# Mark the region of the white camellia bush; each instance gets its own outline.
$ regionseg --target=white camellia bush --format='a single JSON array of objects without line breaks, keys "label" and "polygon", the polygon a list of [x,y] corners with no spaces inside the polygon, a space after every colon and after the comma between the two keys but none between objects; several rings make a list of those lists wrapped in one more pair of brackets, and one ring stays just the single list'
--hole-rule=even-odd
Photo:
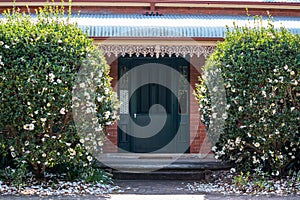
[{"label": "white camellia bush", "polygon": [[[202,115],[201,119],[208,127],[215,126],[211,123],[214,118],[225,121],[218,143],[211,149],[215,152],[216,158],[224,160],[235,165],[240,171],[263,172],[272,176],[280,176],[297,173],[300,169],[300,85],[300,35],[294,35],[284,28],[278,29],[274,28],[270,20],[268,27],[262,27],[256,18],[253,27],[235,27],[232,31],[228,30],[224,42],[219,43],[215,51],[204,68],[205,77],[201,78],[197,88],[197,97],[199,101]],[[226,97],[224,102],[225,112],[214,112],[215,106],[212,102],[217,96],[218,92],[214,91],[213,84],[221,80]],[[220,74],[219,79],[215,74]]]},{"label": "white camellia bush", "polygon": [[91,83],[96,87],[94,91],[96,117],[95,122],[101,129],[98,144],[103,143],[106,126],[112,124],[116,120],[117,98],[110,85],[109,68],[100,52],[90,39],[74,24],[70,23],[64,17],[63,9],[47,6],[43,9],[40,9],[34,19],[28,14],[22,14],[17,11],[4,14],[4,18],[0,22],[0,134],[0,141],[1,167],[6,177],[20,179],[19,175],[7,170],[7,167],[15,167],[24,171],[17,171],[23,175],[31,171],[38,177],[42,177],[47,170],[54,169],[60,173],[67,173],[69,178],[75,178],[79,176],[82,170],[89,168],[95,159],[83,145],[84,141],[76,132],[73,117],[72,108],[78,104],[72,100],[72,91],[75,87],[76,76],[81,68],[85,66],[88,58],[89,67],[93,69],[91,73],[96,73]]}]

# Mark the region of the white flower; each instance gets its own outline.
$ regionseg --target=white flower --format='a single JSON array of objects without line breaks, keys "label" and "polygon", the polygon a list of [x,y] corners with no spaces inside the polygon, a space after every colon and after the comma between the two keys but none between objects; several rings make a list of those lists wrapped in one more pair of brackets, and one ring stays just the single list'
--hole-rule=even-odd
[{"label": "white flower", "polygon": [[241,138],[239,137],[237,137],[235,141],[235,144],[239,144],[241,142]]},{"label": "white flower", "polygon": [[222,116],[223,119],[227,119],[228,118],[228,114],[227,113],[223,113]]},{"label": "white flower", "polygon": [[79,107],[79,103],[77,102],[73,104],[75,108],[76,107]]},{"label": "white flower", "polygon": [[79,141],[80,143],[84,143],[84,139],[82,137]]},{"label": "white flower", "polygon": [[70,148],[67,150],[69,151],[71,156],[75,156],[76,155],[76,151],[74,149]]},{"label": "white flower", "polygon": [[46,118],[41,118],[40,120],[43,122],[44,122],[48,119]]},{"label": "white flower", "polygon": [[58,40],[58,43],[62,43],[62,40]]},{"label": "white flower", "polygon": [[84,96],[87,98],[85,99],[90,99],[90,94],[89,93],[85,91],[84,94]]},{"label": "white flower", "polygon": [[44,153],[43,152],[42,157],[46,157],[46,154]]},{"label": "white flower", "polygon": [[285,77],[281,76],[280,75],[279,80],[282,84],[283,82],[284,78]]},{"label": "white flower", "polygon": [[50,73],[49,76],[49,81],[52,82],[54,81],[55,75],[52,73]]},{"label": "white flower", "polygon": [[243,107],[241,106],[239,106],[238,111],[243,111]]},{"label": "white flower", "polygon": [[23,145],[28,146],[29,145],[29,141],[25,141],[25,144]]},{"label": "white flower", "polygon": [[71,146],[71,143],[66,143],[67,146]]},{"label": "white flower", "polygon": [[279,171],[276,171],[276,173],[273,172],[271,173],[274,177],[274,175],[277,176],[279,175]]},{"label": "white flower", "polygon": [[11,146],[8,148],[12,151],[14,151],[15,150],[13,146]]},{"label": "white flower", "polygon": [[267,97],[266,93],[267,92],[263,90],[262,93],[263,96],[266,97]]},{"label": "white flower", "polygon": [[286,64],[284,67],[285,70],[288,70],[288,66]]},{"label": "white flower", "polygon": [[47,103],[46,106],[49,107],[52,105],[49,103]]},{"label": "white flower", "polygon": [[236,171],[236,169],[235,168],[231,168],[230,171],[230,173],[235,173]]},{"label": "white flower", "polygon": [[[292,83],[292,84],[297,86],[298,85],[298,81],[296,80],[295,79]],[[298,94],[300,93],[296,93],[296,96],[300,95]]]},{"label": "white flower", "polygon": [[60,114],[65,115],[63,114],[67,114],[65,112],[65,108],[63,108],[60,110]]},{"label": "white flower", "polygon": [[97,124],[98,122],[98,118],[96,117],[94,118],[92,118],[93,124]]},{"label": "white flower", "polygon": [[226,109],[227,110],[232,106],[229,104],[227,104]]},{"label": "white flower", "polygon": [[16,153],[15,152],[11,152],[11,155],[13,158],[16,157]]},{"label": "white flower", "polygon": [[260,163],[260,161],[255,157],[257,156],[252,156],[253,160],[253,164]]},{"label": "white flower", "polygon": [[292,75],[295,75],[295,73],[296,72],[292,71],[291,70],[290,75],[294,76]]},{"label": "white flower", "polygon": [[229,82],[226,84],[225,85],[226,88],[230,88],[231,86],[230,82]]},{"label": "white flower", "polygon": [[109,88],[105,88],[104,91],[105,94],[109,94],[109,90],[110,92]]},{"label": "white flower", "polygon": [[8,45],[4,45],[4,48],[9,49],[10,47]]},{"label": "white flower", "polygon": [[217,113],[213,113],[212,116],[212,118],[217,118]]},{"label": "white flower", "polygon": [[90,162],[91,162],[93,158],[91,156],[87,156],[87,160]]},{"label": "white flower", "polygon": [[99,141],[98,144],[99,146],[103,146],[103,142],[101,141]]},{"label": "white flower", "polygon": [[27,124],[23,125],[23,129],[31,131],[32,130],[34,130],[34,124],[30,123],[32,124]]},{"label": "white flower", "polygon": [[58,78],[56,82],[58,83],[62,83],[63,82],[59,79]]},{"label": "white flower", "polygon": [[98,102],[102,102],[103,98],[103,96],[101,97],[97,97],[97,100]]},{"label": "white flower", "polygon": [[257,141],[256,143],[254,143],[255,148],[256,147],[260,147],[260,145]]},{"label": "white flower", "polygon": [[216,152],[217,148],[218,147],[214,146],[212,147],[212,151]]},{"label": "white flower", "polygon": [[111,113],[109,112],[111,111],[107,111],[105,112],[104,113],[104,119],[108,119]]},{"label": "white flower", "polygon": [[95,128],[95,131],[98,132],[103,130],[100,124],[99,126]]},{"label": "white flower", "polygon": [[78,85],[82,88],[85,87],[85,83],[81,83]]}]

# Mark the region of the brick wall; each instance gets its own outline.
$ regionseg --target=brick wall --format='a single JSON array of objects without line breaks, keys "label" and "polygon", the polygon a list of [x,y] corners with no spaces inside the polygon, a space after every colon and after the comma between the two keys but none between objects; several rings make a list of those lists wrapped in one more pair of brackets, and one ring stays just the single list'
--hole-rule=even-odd
[{"label": "brick wall", "polygon": [[[107,132],[108,130],[109,134],[107,138],[108,139],[105,144],[104,147],[104,152],[107,153],[115,153],[119,150],[117,149],[118,143],[118,138],[117,123],[113,124],[115,125],[109,126],[107,128]],[[115,92],[117,92],[118,71],[118,60],[116,57],[112,56],[110,57],[106,57],[107,62],[110,66],[111,67],[110,71],[110,75],[113,79],[112,78],[111,84],[114,89]]]},{"label": "brick wall", "polygon": [[200,58],[194,57],[193,56],[190,60],[191,65],[190,66],[190,83],[191,87],[190,96],[190,153],[195,153],[208,152],[209,150],[209,145],[205,143],[204,142],[206,135],[206,128],[204,124],[200,121],[199,105],[195,97],[194,92],[195,88],[195,84],[198,83],[198,78],[201,72],[200,71],[201,65],[202,67],[205,63],[205,59],[202,55]]}]

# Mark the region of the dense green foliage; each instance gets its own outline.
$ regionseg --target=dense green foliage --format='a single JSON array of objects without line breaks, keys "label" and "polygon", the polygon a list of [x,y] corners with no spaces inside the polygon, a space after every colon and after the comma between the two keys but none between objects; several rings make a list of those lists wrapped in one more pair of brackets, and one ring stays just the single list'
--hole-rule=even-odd
[{"label": "dense green foliage", "polygon": [[[113,123],[116,119],[116,96],[110,85],[109,68],[104,58],[90,39],[76,25],[69,22],[62,9],[55,7],[47,6],[39,11],[34,16],[16,11],[4,14],[4,18],[0,22],[0,135],[0,149],[2,174],[7,179],[16,177],[21,180],[29,171],[33,172],[36,176],[41,177],[48,171],[54,168],[61,173],[66,172],[69,178],[76,178],[83,174],[84,170],[91,169],[94,159],[84,146],[84,138],[80,138],[76,133],[72,110],[73,106],[82,106],[72,103],[72,92],[78,71],[87,63],[86,59],[89,59],[88,63],[95,77],[91,80],[96,88],[94,92],[94,100],[97,99],[96,107],[97,117],[94,122],[98,124],[99,137],[103,144],[106,125]],[[84,176],[89,176],[86,172]],[[22,174],[16,175],[17,172]]]},{"label": "dense green foliage", "polygon": [[[213,148],[216,157],[237,165],[238,169],[245,171],[255,171],[264,172],[272,176],[278,176],[295,173],[300,169],[300,86],[300,36],[292,34],[285,28],[278,29],[274,28],[270,19],[268,26],[262,26],[259,19],[254,19],[254,24],[249,23],[249,27],[236,27],[232,30],[228,30],[225,41],[218,44],[216,50],[210,58],[208,63],[204,68],[205,77],[200,78],[201,83],[197,87],[197,95],[200,105],[203,121],[208,127],[212,126],[211,119],[216,118],[224,122],[224,127],[217,143]],[[222,88],[225,93],[224,112],[215,113],[213,108],[217,105],[211,101]],[[222,83],[222,87],[214,87],[212,82]]]}]

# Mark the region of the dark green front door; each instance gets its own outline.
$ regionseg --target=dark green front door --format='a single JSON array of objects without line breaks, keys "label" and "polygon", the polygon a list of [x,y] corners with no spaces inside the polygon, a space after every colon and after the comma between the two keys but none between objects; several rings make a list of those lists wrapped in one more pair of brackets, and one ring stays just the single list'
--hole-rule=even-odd
[{"label": "dark green front door", "polygon": [[[189,114],[188,110],[189,92],[188,76],[189,70],[189,63],[186,59],[180,58],[158,58],[144,57],[140,58],[134,57],[123,57],[119,59],[119,96],[122,103],[120,110],[120,120],[118,124],[119,128],[118,133],[118,143],[120,151],[142,153],[154,152],[155,153],[181,153],[189,151]],[[177,74],[178,72],[186,78],[186,82],[179,81]]]}]

